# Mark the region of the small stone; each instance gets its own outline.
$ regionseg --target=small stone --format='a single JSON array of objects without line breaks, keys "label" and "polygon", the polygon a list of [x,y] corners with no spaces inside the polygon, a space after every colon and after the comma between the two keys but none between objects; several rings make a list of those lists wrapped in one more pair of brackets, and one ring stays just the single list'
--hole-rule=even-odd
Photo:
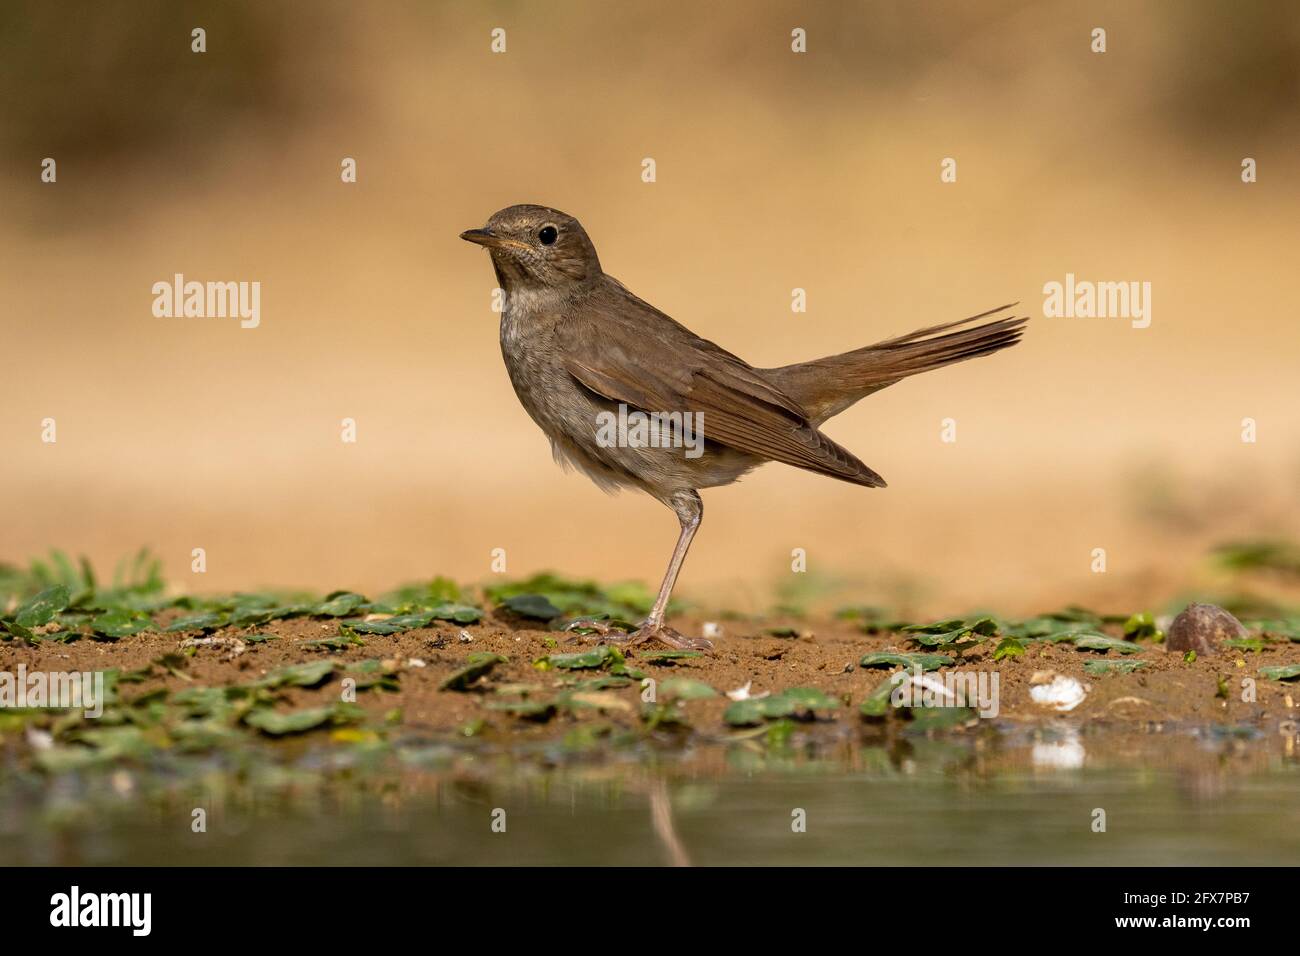
[{"label": "small stone", "polygon": [[1223,640],[1245,637],[1248,630],[1230,613],[1216,605],[1192,603],[1172,621],[1167,633],[1166,647],[1169,652],[1185,653],[1194,650],[1198,655],[1219,653]]}]

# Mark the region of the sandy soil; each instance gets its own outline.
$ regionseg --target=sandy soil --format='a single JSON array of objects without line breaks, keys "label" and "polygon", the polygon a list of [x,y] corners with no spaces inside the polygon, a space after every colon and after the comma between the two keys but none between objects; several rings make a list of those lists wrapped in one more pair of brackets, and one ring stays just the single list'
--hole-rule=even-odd
[{"label": "sandy soil", "polygon": [[[472,725],[475,733],[537,739],[558,736],[590,718],[626,728],[643,727],[641,684],[601,689],[595,706],[578,711],[561,710],[548,721],[529,720],[488,708],[488,702],[520,699],[498,691],[505,685],[532,685],[531,699],[549,699],[579,682],[603,676],[607,670],[539,670],[533,662],[549,654],[589,649],[593,643],[499,618],[467,627],[440,625],[389,636],[366,636],[364,645],[324,652],[303,643],[337,634],[337,622],[297,619],[241,630],[225,627],[213,637],[272,634],[277,640],[248,645],[234,658],[227,647],[202,646],[174,674],[155,665],[153,677],[119,687],[126,701],[155,690],[248,683],[279,666],[332,656],[342,665],[379,657],[397,669],[400,690],[358,693],[356,702],[377,720],[400,709],[390,720],[410,730],[452,732]],[[1030,643],[1022,657],[992,661],[996,638],[965,654],[960,669],[998,673],[1000,688],[998,719],[1021,722],[1063,718],[1073,723],[1124,726],[1176,722],[1241,724],[1296,719],[1294,685],[1258,678],[1258,667],[1300,661],[1300,645],[1281,643],[1253,653],[1230,652],[1189,662],[1155,644],[1123,659],[1144,661],[1146,667],[1131,674],[1089,675],[1085,662],[1116,659],[1114,652],[1099,654],[1064,644]],[[805,622],[769,620],[761,624],[727,621],[711,654],[673,661],[647,660],[658,647],[625,647],[626,664],[658,682],[680,676],[708,683],[720,696],[681,703],[690,727],[676,732],[718,735],[737,731],[722,720],[730,700],[722,694],[749,684],[752,695],[798,687],[817,688],[845,704],[820,719],[851,724],[877,723],[858,714],[859,703],[895,669],[859,667],[861,655],[883,650],[918,651],[899,633],[866,634],[845,621]],[[44,643],[31,648],[13,640],[0,646],[0,669],[59,670],[138,669],[180,648],[186,634],[145,633],[111,643],[85,639],[67,645]],[[1077,679],[1088,689],[1087,697],[1066,715],[1032,702],[1029,688],[1053,673]],[[316,689],[285,688],[277,708],[285,711],[332,703],[340,698],[342,669]],[[439,685],[474,653],[486,651],[509,658],[464,690],[442,690]],[[674,622],[685,633],[700,633],[704,622],[687,618]],[[1242,678],[1256,678],[1256,700],[1243,701]],[[775,636],[767,631],[793,628],[797,636]]]}]

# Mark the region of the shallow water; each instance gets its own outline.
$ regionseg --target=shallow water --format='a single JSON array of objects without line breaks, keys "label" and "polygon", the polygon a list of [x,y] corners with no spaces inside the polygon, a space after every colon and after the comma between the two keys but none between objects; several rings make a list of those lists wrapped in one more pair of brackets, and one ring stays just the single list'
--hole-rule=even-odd
[{"label": "shallow water", "polygon": [[[1294,728],[1194,729],[1080,733],[1069,726],[939,737],[783,741],[778,747],[760,738],[670,752],[591,745],[519,756],[437,742],[394,750],[304,751],[291,761],[217,765],[210,760],[48,777],[28,772],[6,774],[0,822],[0,864],[319,864],[324,865],[765,864],[1049,864],[1072,865],[1293,864],[1300,856],[1300,754]],[[195,807],[206,810],[207,832],[192,832]]]}]

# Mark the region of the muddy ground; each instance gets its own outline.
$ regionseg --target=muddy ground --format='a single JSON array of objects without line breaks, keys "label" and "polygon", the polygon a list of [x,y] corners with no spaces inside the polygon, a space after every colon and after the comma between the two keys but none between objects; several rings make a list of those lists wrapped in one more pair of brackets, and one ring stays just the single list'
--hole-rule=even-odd
[{"label": "muddy ground", "polygon": [[[750,696],[814,687],[841,704],[816,710],[817,722],[866,726],[904,718],[896,712],[881,718],[863,717],[858,707],[897,667],[867,668],[858,664],[864,654],[882,651],[921,651],[902,632],[866,633],[855,623],[835,620],[803,621],[723,622],[712,653],[672,660],[653,659],[662,646],[622,646],[624,665],[575,670],[541,669],[534,663],[550,655],[592,649],[597,642],[519,622],[501,614],[474,625],[439,624],[391,635],[367,635],[362,642],[330,650],[306,643],[339,634],[338,622],[304,618],[280,620],[252,628],[222,628],[205,636],[217,640],[194,648],[183,645],[200,634],[144,632],[112,642],[86,638],[70,643],[0,643],[0,670],[82,671],[116,669],[134,676],[117,687],[123,704],[193,688],[248,685],[285,666],[332,659],[338,667],[316,687],[275,687],[275,710],[286,713],[327,706],[355,696],[353,725],[515,740],[558,738],[582,725],[716,737],[745,731],[723,717],[732,700],[726,695],[748,685]],[[1256,651],[1231,651],[1190,661],[1149,641],[1138,654],[1096,653],[1066,643],[1028,642],[1024,655],[993,661],[996,638],[965,651],[955,668],[999,674],[998,720],[1018,722],[1065,720],[1074,724],[1119,727],[1172,723],[1269,724],[1297,719],[1295,684],[1261,678],[1258,668],[1300,662],[1300,644],[1279,641]],[[646,701],[642,674],[663,689],[669,677],[704,682],[719,695],[672,704],[672,721]],[[1077,679],[1087,696],[1067,713],[1033,702],[1029,689],[1055,674]],[[472,654],[491,652],[507,659],[459,689],[441,688]],[[352,667],[365,660],[392,679],[350,695],[346,678],[363,674]],[[1089,674],[1085,663],[1111,660],[1142,661],[1144,666],[1134,673]],[[576,692],[580,702],[537,713],[496,709],[503,705],[561,700]],[[673,622],[684,633],[701,634],[706,621],[680,617]],[[1253,678],[1253,698],[1241,681]],[[253,634],[267,635],[255,644],[246,640]],[[927,675],[941,678],[950,667]]]}]

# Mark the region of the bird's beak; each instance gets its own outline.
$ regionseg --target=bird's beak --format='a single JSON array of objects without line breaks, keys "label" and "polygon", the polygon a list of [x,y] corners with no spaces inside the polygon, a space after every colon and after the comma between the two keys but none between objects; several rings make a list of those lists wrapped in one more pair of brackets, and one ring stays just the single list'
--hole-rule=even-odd
[{"label": "bird's beak", "polygon": [[498,248],[505,244],[503,240],[487,229],[476,229],[468,229],[460,234],[460,239],[491,248]]}]

